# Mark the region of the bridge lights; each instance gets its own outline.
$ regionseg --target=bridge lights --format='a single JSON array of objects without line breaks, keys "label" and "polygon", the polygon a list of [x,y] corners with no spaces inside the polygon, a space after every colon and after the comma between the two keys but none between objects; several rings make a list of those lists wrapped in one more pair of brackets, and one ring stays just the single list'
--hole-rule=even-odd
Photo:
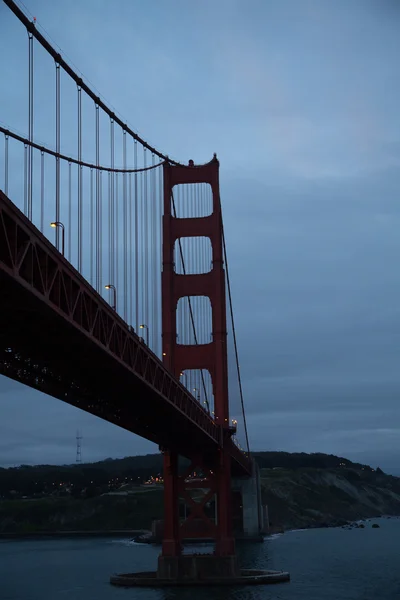
[{"label": "bridge lights", "polygon": [[149,329],[147,325],[146,324],[142,324],[138,326],[140,327],[138,328],[143,329],[146,331],[146,343],[148,347],[149,345]]},{"label": "bridge lights", "polygon": [[50,223],[51,228],[60,228],[61,230],[61,252],[64,257],[65,247],[65,228],[63,223],[59,221],[55,221]]},{"label": "bridge lights", "polygon": [[109,290],[113,290],[113,300],[112,309],[116,311],[116,301],[117,303],[116,294],[116,290],[115,286],[111,284],[107,284],[106,286],[105,284],[105,289]]}]

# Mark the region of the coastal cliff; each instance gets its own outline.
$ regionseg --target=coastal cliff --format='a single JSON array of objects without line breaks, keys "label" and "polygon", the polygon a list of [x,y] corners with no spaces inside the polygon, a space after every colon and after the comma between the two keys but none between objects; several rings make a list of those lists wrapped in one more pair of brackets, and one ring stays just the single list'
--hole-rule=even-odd
[{"label": "coastal cliff", "polygon": [[263,503],[268,505],[270,522],[273,529],[289,529],[340,525],[346,522],[384,515],[400,515],[400,479],[380,472],[359,468],[347,467],[335,469],[315,469],[309,468],[293,470],[281,469],[261,469],[261,479]]},{"label": "coastal cliff", "polygon": [[[159,477],[162,466],[161,455],[149,455],[145,457],[135,457],[89,465],[56,467],[52,466],[24,467],[0,470],[0,535],[18,534],[22,535],[44,532],[82,532],[150,529],[153,521],[163,517],[163,487]],[[273,530],[341,525],[346,522],[383,515],[400,515],[400,478],[387,475],[366,465],[355,464],[346,459],[320,454],[296,454],[265,452],[254,454],[260,468],[263,503],[268,505],[269,519]]]}]

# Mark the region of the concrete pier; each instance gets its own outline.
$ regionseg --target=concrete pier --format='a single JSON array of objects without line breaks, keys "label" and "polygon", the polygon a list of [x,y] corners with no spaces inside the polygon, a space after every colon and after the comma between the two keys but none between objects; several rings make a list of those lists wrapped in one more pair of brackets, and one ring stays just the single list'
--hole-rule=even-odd
[{"label": "concrete pier", "polygon": [[158,579],[167,580],[183,580],[194,581],[213,578],[236,578],[240,576],[240,570],[236,556],[216,556],[212,554],[191,554],[177,557],[171,557],[159,556],[157,575]]},{"label": "concrete pier", "polygon": [[237,478],[232,480],[232,492],[241,495],[241,502],[236,509],[241,511],[241,515],[236,515],[236,522],[241,522],[241,531],[238,530],[235,532],[238,538],[253,540],[262,538],[268,529],[268,519],[266,523],[267,508],[262,505],[260,477],[258,466],[253,459],[253,475],[249,478]]},{"label": "concrete pier", "polygon": [[[205,586],[226,586],[261,585],[287,582],[291,580],[288,572],[256,569],[240,569],[236,555],[220,556],[213,554],[183,554],[178,556],[159,556],[157,571],[152,572],[132,573],[114,575],[109,579],[113,585],[130,587]],[[235,525],[235,538],[253,541],[262,541],[264,535],[268,530],[268,512],[267,507],[262,505],[260,478],[258,466],[253,461],[253,469],[251,478],[237,478],[232,481],[232,489],[233,521]],[[163,524],[159,521],[158,528]]]},{"label": "concrete pier", "polygon": [[[290,581],[290,575],[288,572],[256,569],[241,569],[235,576],[227,576],[226,573],[216,573],[213,568],[209,569],[211,562],[207,566],[205,562],[200,565],[200,561],[196,566],[195,561],[189,568],[188,576],[175,578],[171,576],[172,572],[167,572],[168,577],[163,579],[160,575],[160,571],[156,572],[145,572],[118,574],[111,576],[110,581],[112,585],[124,587],[174,587],[181,586],[188,587],[211,586],[226,586],[230,587],[235,586],[276,584]],[[196,575],[195,578],[189,576],[190,571]],[[230,565],[223,565],[228,567],[230,570]],[[198,569],[200,566],[201,574]],[[192,567],[195,571],[191,571]]]}]

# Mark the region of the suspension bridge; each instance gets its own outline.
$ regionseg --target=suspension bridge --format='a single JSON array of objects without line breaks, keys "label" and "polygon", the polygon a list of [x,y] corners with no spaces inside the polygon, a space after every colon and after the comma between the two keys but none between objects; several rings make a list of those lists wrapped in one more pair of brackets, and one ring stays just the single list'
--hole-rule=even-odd
[{"label": "suspension bridge", "polygon": [[[216,156],[203,165],[175,161],[146,142],[127,124],[65,59],[33,17],[11,0],[3,0],[3,14],[18,23],[19,43],[27,46],[21,64],[2,64],[3,81],[7,80],[7,68],[11,68],[24,91],[17,104],[23,109],[13,111],[13,100],[2,97],[0,132],[2,136],[0,189],[0,373],[106,420],[157,444],[164,455],[164,534],[161,560],[168,570],[181,555],[183,538],[190,536],[192,521],[202,521],[201,535],[215,539],[215,558],[230,559],[236,555],[232,524],[232,478],[254,479],[254,466],[250,455],[240,374],[219,187],[219,162]],[[190,476],[197,471],[207,492],[199,503],[192,499],[191,490],[200,484]],[[190,508],[190,515],[183,522],[179,514],[180,497]],[[182,473],[179,468],[178,456],[189,458],[190,466]],[[207,515],[206,506],[214,498],[216,515]]]}]

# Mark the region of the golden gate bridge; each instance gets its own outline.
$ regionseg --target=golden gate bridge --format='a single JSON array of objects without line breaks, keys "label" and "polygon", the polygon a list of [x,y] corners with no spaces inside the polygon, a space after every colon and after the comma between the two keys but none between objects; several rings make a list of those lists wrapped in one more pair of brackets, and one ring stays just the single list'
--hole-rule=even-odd
[{"label": "golden gate bridge", "polygon": [[[12,65],[16,77],[24,78],[23,111],[13,110],[12,98],[1,107],[0,133],[3,137],[0,182],[0,373],[124,428],[157,444],[164,455],[164,534],[159,566],[160,572],[178,575],[182,570],[182,541],[191,535],[194,523],[202,523],[198,535],[215,540],[214,562],[231,574],[237,571],[232,510],[232,477],[256,480],[255,466],[250,455],[241,381],[219,187],[219,162],[215,154],[210,162],[200,165],[173,160],[140,137],[117,115],[49,41],[34,18],[26,15],[13,0],[2,0],[20,23],[21,40],[25,29],[28,35],[27,54],[19,69]],[[198,484],[191,474],[200,473],[206,491],[200,502],[192,499],[191,489]],[[260,499],[256,481],[255,528],[261,532]],[[191,510],[183,521],[178,514],[181,498]],[[189,458],[190,466],[183,472],[179,468],[179,455]],[[207,516],[205,508],[212,498],[215,502],[215,517]]]}]

